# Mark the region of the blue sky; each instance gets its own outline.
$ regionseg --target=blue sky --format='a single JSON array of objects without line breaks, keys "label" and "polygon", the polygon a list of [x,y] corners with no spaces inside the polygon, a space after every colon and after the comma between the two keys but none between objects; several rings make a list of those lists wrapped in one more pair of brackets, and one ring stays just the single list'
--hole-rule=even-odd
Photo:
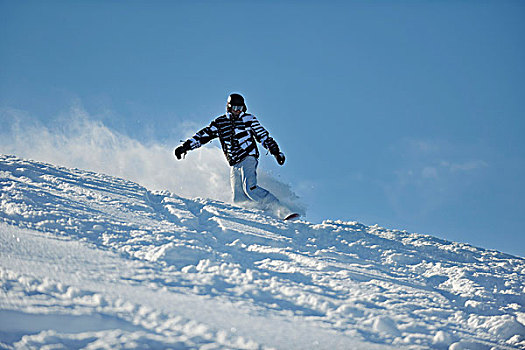
[{"label": "blue sky", "polygon": [[325,219],[352,220],[436,236],[525,256],[525,120],[525,3],[521,1],[81,1],[0,1],[0,108],[20,110],[46,125],[78,103],[93,117],[118,132],[145,143],[154,141],[174,148],[188,133],[187,124],[199,128],[223,112],[226,96],[233,91],[244,94],[249,108],[277,140],[287,157],[286,166],[278,167],[270,157],[262,157],[261,168],[289,184],[308,206],[308,220],[315,222]]}]

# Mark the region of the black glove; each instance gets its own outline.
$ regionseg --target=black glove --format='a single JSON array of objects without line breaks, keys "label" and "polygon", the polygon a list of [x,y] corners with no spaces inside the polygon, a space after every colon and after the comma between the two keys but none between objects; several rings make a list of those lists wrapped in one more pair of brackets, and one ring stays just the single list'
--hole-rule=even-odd
[{"label": "black glove", "polygon": [[277,144],[273,138],[269,137],[265,142],[265,146],[269,151],[276,159],[279,165],[283,165],[285,161],[285,157],[283,153],[280,150]]},{"label": "black glove", "polygon": [[190,143],[188,140],[181,145],[177,147],[174,151],[174,153],[175,157],[179,160],[185,156],[187,152],[191,149],[190,147]]},{"label": "black glove", "polygon": [[283,165],[285,162],[285,155],[281,152],[277,153],[279,154],[274,154],[274,156],[276,159],[279,165]]}]

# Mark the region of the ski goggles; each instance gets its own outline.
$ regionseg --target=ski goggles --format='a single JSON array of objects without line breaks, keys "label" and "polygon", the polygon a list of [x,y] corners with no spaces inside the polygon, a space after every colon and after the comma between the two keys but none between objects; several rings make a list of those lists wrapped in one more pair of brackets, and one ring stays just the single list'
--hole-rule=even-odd
[{"label": "ski goggles", "polygon": [[231,110],[234,111],[242,111],[244,108],[244,106],[231,106]]}]

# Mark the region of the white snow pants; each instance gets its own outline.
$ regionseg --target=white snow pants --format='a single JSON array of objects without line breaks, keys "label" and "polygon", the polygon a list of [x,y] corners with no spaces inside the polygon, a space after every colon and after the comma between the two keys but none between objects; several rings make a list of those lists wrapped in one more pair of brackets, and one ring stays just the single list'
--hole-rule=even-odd
[{"label": "white snow pants", "polygon": [[253,156],[247,156],[244,160],[232,166],[230,172],[230,178],[233,197],[233,202],[239,204],[249,202],[255,202],[256,206],[260,209],[271,212],[279,218],[283,218],[292,213],[288,208],[281,204],[275,196],[265,189],[257,185],[257,176],[256,172],[258,164],[257,158]]}]

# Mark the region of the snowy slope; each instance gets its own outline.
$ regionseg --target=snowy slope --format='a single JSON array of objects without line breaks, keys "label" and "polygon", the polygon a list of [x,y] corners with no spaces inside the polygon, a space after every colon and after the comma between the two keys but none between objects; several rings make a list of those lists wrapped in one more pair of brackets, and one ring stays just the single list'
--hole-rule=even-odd
[{"label": "snowy slope", "polygon": [[327,221],[317,225],[301,221],[285,223],[254,210],[244,209],[213,200],[182,198],[167,192],[153,192],[135,183],[101,174],[24,160],[11,156],[0,156],[0,348],[40,348],[44,346],[70,348],[131,348],[326,349],[490,349],[525,348],[525,259],[431,237],[351,222]]}]

